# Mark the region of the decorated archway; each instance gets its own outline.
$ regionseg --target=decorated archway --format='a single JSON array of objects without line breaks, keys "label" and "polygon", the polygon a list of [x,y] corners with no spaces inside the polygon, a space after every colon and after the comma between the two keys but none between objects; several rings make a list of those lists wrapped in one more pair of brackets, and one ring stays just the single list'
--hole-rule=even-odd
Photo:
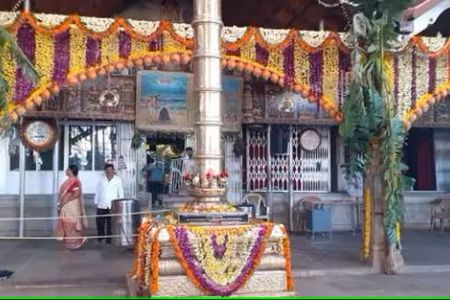
[{"label": "decorated archway", "polygon": [[[34,85],[22,76],[14,61],[6,61],[4,68],[5,76],[11,88],[8,95],[7,115],[14,121],[35,105],[39,105],[53,94],[57,94],[64,85],[74,85],[85,80],[126,68],[140,68],[154,64],[175,63],[188,64],[192,58],[193,36],[191,25],[181,24],[173,24],[167,21],[157,22],[134,21],[122,19],[107,19],[87,18],[76,16],[61,16],[24,13],[17,15],[3,12],[0,16],[0,24],[7,27],[9,31],[15,35],[18,43],[35,66],[40,76],[39,82]],[[339,123],[342,119],[341,107],[345,91],[346,80],[350,66],[349,49],[338,35],[324,32],[320,34],[302,33],[298,31],[269,30],[253,28],[225,28],[222,45],[224,54],[223,67],[243,71],[293,90],[324,109]]]}]

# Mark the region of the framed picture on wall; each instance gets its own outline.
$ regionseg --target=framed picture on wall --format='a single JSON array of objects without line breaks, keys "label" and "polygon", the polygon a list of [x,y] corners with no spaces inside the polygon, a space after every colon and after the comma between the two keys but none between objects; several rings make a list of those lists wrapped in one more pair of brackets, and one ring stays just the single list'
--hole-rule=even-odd
[{"label": "framed picture on wall", "polygon": [[[141,130],[152,131],[192,132],[195,120],[195,103],[194,99],[192,74],[180,72],[140,71],[137,77],[136,123],[136,127]],[[243,79],[240,77],[228,76],[223,76],[222,81],[222,95],[221,100],[223,131],[241,131],[243,87]]]},{"label": "framed picture on wall", "polygon": [[193,105],[189,103],[192,98],[192,74],[177,72],[141,71],[137,76],[136,124],[137,129],[148,131],[164,131],[187,132],[192,131],[193,124],[189,113],[189,109]]}]

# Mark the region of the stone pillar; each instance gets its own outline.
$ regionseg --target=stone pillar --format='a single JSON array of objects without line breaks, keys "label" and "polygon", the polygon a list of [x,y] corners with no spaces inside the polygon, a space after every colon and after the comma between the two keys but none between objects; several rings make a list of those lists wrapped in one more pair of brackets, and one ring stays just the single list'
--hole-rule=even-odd
[{"label": "stone pillar", "polygon": [[222,124],[221,115],[221,93],[222,89],[221,82],[221,32],[223,25],[221,18],[221,0],[194,0],[194,13],[192,25],[194,30],[195,42],[194,48],[193,67],[194,104],[195,106],[195,137],[194,158],[196,162],[197,172],[201,177],[202,185],[206,184],[202,177],[209,171],[218,174],[222,170],[223,157],[221,145],[221,128]]}]

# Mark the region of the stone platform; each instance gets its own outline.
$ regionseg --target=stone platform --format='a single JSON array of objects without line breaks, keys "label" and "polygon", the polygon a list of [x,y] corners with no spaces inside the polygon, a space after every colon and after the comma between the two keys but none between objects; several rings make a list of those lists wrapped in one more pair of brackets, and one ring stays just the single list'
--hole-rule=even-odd
[{"label": "stone platform", "polygon": [[[156,240],[159,244],[155,249],[154,245],[141,247],[137,249],[152,249],[150,254],[148,250],[138,251],[137,257],[144,258],[140,261],[136,261],[135,266],[141,266],[136,267],[135,271],[127,275],[127,282],[130,296],[204,296],[209,295],[194,284],[193,279],[188,276],[176,250],[169,230],[164,226],[157,226],[149,230],[147,243],[152,243]],[[248,281],[231,295],[240,296],[292,296],[296,294],[293,288],[291,264],[290,259],[290,249],[285,247],[288,238],[282,225],[270,225],[271,230],[267,238],[263,237],[265,246],[261,257]],[[239,226],[203,226],[209,231],[222,231],[228,228],[239,230]],[[149,287],[149,281],[153,284],[156,276],[158,290],[152,293]],[[156,248],[159,255],[155,265],[153,254]],[[153,269],[143,270],[144,266],[154,266],[158,266],[157,270]],[[172,230],[177,230],[175,225]],[[190,244],[192,248],[196,244]],[[147,261],[151,255],[151,261]],[[252,225],[243,225],[248,227]]]}]

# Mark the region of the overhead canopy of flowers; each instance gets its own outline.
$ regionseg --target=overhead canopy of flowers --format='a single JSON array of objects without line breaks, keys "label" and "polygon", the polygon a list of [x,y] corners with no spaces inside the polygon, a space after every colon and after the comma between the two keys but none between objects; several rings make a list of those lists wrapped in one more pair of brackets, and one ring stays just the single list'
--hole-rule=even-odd
[{"label": "overhead canopy of flowers", "polygon": [[[152,22],[117,19],[107,19],[39,14],[0,13],[0,26],[6,27],[16,38],[19,45],[40,74],[40,82],[33,84],[22,76],[15,61],[5,61],[3,71],[11,88],[7,96],[8,106],[2,110],[13,120],[59,91],[65,84],[76,84],[81,81],[121,69],[170,62],[188,63],[192,57],[193,33],[191,25],[166,22]],[[223,66],[230,69],[236,69],[273,82],[302,94],[306,98],[320,106],[338,122],[342,120],[342,106],[351,66],[350,53],[352,46],[351,35],[344,33],[316,32],[292,30],[273,30],[258,28],[225,27],[223,33]],[[450,58],[450,42],[445,39],[416,37],[406,43],[400,51],[387,53],[386,57],[389,80],[393,87],[396,110],[408,126],[425,112],[432,103],[446,95],[449,88]]]}]

